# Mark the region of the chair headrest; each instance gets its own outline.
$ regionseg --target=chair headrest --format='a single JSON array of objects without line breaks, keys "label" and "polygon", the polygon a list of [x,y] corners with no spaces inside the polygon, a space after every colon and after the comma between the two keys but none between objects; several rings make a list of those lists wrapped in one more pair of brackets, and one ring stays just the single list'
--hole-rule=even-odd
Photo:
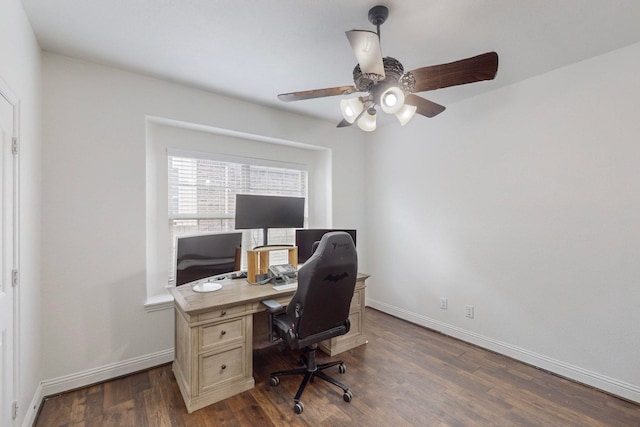
[{"label": "chair headrest", "polygon": [[[338,255],[343,256],[349,253],[355,253],[355,246],[352,237],[346,232],[336,231],[324,234],[311,258],[317,256],[323,258],[330,256],[334,256]],[[312,259],[308,260],[312,262]]]}]

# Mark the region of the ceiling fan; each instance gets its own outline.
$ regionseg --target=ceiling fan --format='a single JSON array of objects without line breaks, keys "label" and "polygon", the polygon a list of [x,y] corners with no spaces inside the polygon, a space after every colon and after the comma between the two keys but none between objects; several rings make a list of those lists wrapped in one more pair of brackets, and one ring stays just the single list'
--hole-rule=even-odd
[{"label": "ceiling fan", "polygon": [[358,62],[353,71],[354,86],[343,86],[279,94],[277,98],[286,102],[341,95],[347,95],[357,92],[368,92],[365,95],[349,99],[343,99],[340,103],[341,111],[344,117],[337,127],[349,126],[355,123],[364,131],[373,131],[376,127],[376,106],[388,114],[394,114],[403,126],[417,113],[430,118],[444,111],[445,107],[421,97],[414,93],[494,79],[498,69],[498,54],[491,52],[449,63],[419,68],[406,72],[402,64],[395,58],[382,56],[380,45],[380,27],[388,18],[388,8],[384,6],[375,6],[369,10],[368,19],[377,28],[377,32],[362,30],[353,30],[345,32]]}]

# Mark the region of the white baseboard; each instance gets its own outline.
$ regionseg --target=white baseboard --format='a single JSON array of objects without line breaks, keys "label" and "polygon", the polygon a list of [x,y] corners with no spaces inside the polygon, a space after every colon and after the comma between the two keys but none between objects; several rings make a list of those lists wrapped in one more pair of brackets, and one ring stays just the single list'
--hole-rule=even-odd
[{"label": "white baseboard", "polygon": [[23,420],[22,427],[32,427],[35,423],[38,410],[44,396],[42,389],[42,381],[38,386],[36,390]]},{"label": "white baseboard", "polygon": [[37,388],[23,422],[23,427],[28,427],[33,425],[40,405],[44,397],[83,387],[128,374],[139,371],[170,362],[174,359],[174,349],[173,348],[138,357],[92,369],[52,379],[41,381]]},{"label": "white baseboard", "polygon": [[588,385],[606,392],[640,404],[640,386],[628,383],[575,366],[513,345],[490,338],[413,312],[378,301],[367,298],[367,305],[373,308],[411,322],[490,350],[581,383]]}]

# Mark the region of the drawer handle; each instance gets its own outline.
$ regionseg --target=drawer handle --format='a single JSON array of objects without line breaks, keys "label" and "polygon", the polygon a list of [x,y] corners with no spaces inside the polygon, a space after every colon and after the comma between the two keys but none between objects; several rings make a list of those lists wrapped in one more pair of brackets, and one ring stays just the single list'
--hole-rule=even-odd
[{"label": "drawer handle", "polygon": [[221,369],[224,370],[227,368],[226,364],[222,364],[224,365],[221,365]]},{"label": "drawer handle", "polygon": [[227,314],[226,310],[222,310],[224,311],[221,311],[221,317],[225,316]]},{"label": "drawer handle", "polygon": [[221,333],[221,335],[226,335],[226,331],[224,330],[222,330]]}]

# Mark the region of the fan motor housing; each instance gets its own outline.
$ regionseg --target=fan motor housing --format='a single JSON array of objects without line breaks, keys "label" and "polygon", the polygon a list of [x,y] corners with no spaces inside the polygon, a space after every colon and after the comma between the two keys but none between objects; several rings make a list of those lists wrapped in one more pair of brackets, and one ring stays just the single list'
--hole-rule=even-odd
[{"label": "fan motor housing", "polygon": [[353,70],[353,78],[357,90],[364,92],[378,92],[390,86],[399,86],[404,92],[413,92],[415,87],[415,77],[409,72],[404,74],[404,67],[397,59],[390,57],[383,57],[383,63],[385,74],[385,78],[381,79],[382,76],[372,73],[362,73],[359,63]]}]

